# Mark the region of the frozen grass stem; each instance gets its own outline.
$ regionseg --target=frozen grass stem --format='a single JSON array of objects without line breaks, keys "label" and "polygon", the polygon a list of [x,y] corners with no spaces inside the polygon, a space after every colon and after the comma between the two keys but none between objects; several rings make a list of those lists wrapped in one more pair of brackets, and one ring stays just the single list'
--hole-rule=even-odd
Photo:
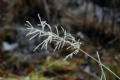
[{"label": "frozen grass stem", "polygon": [[[46,39],[35,47],[36,48],[32,51],[36,51],[40,46],[42,50],[43,48],[47,49],[48,45],[48,43],[50,43],[54,42],[56,46],[55,47],[54,51],[59,50],[59,49],[64,47],[66,44],[69,45],[66,49],[69,49],[74,48],[74,51],[65,57],[65,60],[69,58],[72,58],[74,54],[75,55],[76,55],[80,52],[82,52],[89,57],[99,64],[102,72],[102,76],[100,77],[103,77],[104,80],[106,80],[106,78],[103,68],[104,68],[110,72],[120,80],[120,77],[117,75],[111,70],[106,66],[103,64],[102,64],[98,53],[97,51],[98,60],[83,50],[82,51],[81,46],[82,42],[81,44],[80,40],[76,40],[74,36],[73,36],[69,33],[65,32],[67,31],[63,29],[65,28],[61,27],[61,28],[63,32],[63,36],[61,36],[59,35],[59,31],[57,27],[58,26],[55,26],[56,32],[57,33],[52,32],[51,26],[50,25],[45,22],[47,21],[42,21],[38,13],[38,17],[40,21],[40,24],[37,24],[42,27],[40,29],[36,28],[35,29],[29,21],[26,21],[27,24],[25,25],[28,26],[27,30],[29,31],[27,35],[25,36],[31,36],[30,39],[31,40],[35,38],[36,37],[40,37],[38,38],[42,37],[46,37]],[[48,29],[50,30],[45,30],[45,27]]]}]

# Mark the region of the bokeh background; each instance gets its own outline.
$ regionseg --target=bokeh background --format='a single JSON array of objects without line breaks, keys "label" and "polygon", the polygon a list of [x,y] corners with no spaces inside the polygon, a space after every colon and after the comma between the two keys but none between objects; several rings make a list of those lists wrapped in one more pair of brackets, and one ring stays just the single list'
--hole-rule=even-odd
[{"label": "bokeh background", "polygon": [[[120,0],[0,0],[0,80],[14,80],[12,79],[19,80],[99,80],[101,73],[99,65],[92,60],[91,59],[80,52],[77,56],[75,56],[71,59],[66,60],[68,61],[63,61],[66,55],[70,53],[72,51],[69,51],[64,48],[60,49],[59,51],[53,52],[54,46],[54,44],[49,45],[49,49],[47,50],[42,50],[38,49],[37,51],[33,52],[34,47],[42,41],[42,39],[41,38],[37,38],[30,41],[29,42],[29,37],[24,36],[27,32],[25,31],[26,27],[25,25],[26,21],[30,21],[35,27],[37,27],[37,23],[39,23],[38,14],[39,13],[42,19],[42,20],[46,20],[51,26],[54,30],[54,26],[58,26],[58,29],[61,25],[62,26],[70,33],[76,37],[76,39],[80,39],[83,43],[81,47],[83,50],[87,52],[93,56],[97,58],[96,55],[96,51],[99,51],[99,53],[101,57],[102,62],[113,70],[116,74],[120,76]],[[119,80],[107,71],[105,70],[106,75],[108,80]],[[61,29],[58,31],[61,32]]]}]

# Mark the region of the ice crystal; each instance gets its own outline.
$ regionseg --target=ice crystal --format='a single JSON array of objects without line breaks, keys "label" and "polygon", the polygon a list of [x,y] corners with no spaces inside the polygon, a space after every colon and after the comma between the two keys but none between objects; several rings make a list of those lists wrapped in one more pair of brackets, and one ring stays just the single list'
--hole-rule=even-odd
[{"label": "ice crystal", "polygon": [[[44,42],[39,43],[35,48],[33,51],[36,51],[40,46],[42,50],[43,48],[47,49],[49,43],[55,42],[53,43],[56,45],[54,51],[59,50],[59,49],[64,47],[66,44],[69,45],[66,49],[69,49],[74,48],[74,51],[70,53],[70,54],[65,57],[65,60],[69,58],[69,57],[72,58],[74,54],[75,55],[76,55],[80,52],[82,52],[89,57],[99,64],[102,72],[101,80],[103,79],[106,80],[106,78],[103,68],[104,68],[110,72],[119,79],[120,79],[120,77],[117,75],[106,66],[103,64],[102,64],[98,53],[97,52],[98,60],[83,50],[82,51],[81,46],[82,42],[81,44],[80,40],[76,40],[74,36],[73,36],[69,33],[67,33],[65,29],[62,27],[61,28],[63,32],[63,36],[61,36],[59,35],[59,31],[57,27],[55,27],[56,31],[56,33],[52,32],[52,30],[51,26],[47,23],[45,22],[47,21],[42,21],[38,13],[38,17],[40,21],[40,24],[37,25],[41,27],[40,29],[36,28],[35,29],[29,21],[26,21],[27,24],[25,25],[28,26],[27,29],[29,32],[25,35],[27,36],[31,36],[30,39],[31,40],[37,37],[44,37],[46,38],[42,41]],[[46,28],[50,30],[48,30],[44,29]]]}]

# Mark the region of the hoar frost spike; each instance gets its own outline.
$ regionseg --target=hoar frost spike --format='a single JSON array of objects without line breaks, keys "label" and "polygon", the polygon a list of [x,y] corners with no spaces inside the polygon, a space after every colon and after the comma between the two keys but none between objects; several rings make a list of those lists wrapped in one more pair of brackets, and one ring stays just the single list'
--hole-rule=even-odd
[{"label": "hoar frost spike", "polygon": [[[25,25],[29,28],[26,29],[29,31],[26,35],[27,36],[31,36],[30,39],[31,40],[37,37],[44,37],[46,38],[42,41],[44,42],[39,43],[35,48],[33,51],[36,51],[40,46],[42,50],[43,48],[47,49],[49,43],[50,43],[54,42],[56,46],[55,47],[54,51],[58,50],[66,45],[66,44],[69,45],[68,48],[65,49],[75,48],[74,49],[74,51],[65,57],[65,60],[70,57],[71,58],[74,56],[72,55],[76,55],[80,52],[84,53],[86,55],[92,59],[99,64],[101,68],[102,74],[103,79],[106,80],[106,77],[104,73],[103,68],[104,68],[110,72],[120,80],[120,77],[117,75],[106,66],[103,64],[102,64],[98,54],[97,52],[98,60],[83,50],[82,51],[81,46],[82,42],[81,44],[80,40],[76,40],[74,36],[73,36],[69,33],[65,32],[67,31],[63,29],[65,28],[61,27],[61,28],[64,34],[65,35],[61,36],[60,37],[58,29],[55,25],[56,33],[52,32],[51,26],[47,23],[45,22],[47,21],[42,21],[38,13],[38,17],[40,21],[40,24],[37,24],[41,27],[40,29],[36,28],[35,29],[29,21],[26,21],[27,24]],[[45,28],[47,28],[50,30],[45,30]]]},{"label": "hoar frost spike", "polygon": [[[33,35],[30,37],[30,41],[31,40],[38,36],[41,37],[46,37],[46,39],[44,41],[37,45],[33,51],[36,51],[41,45],[41,49],[45,48],[46,50],[48,46],[48,43],[50,43],[54,41],[56,44],[54,51],[56,51],[58,49],[59,50],[62,46],[63,48],[65,44],[69,44],[70,45],[67,49],[71,47],[74,47],[75,49],[75,51],[74,51],[70,54],[67,56],[66,55],[66,60],[68,57],[72,57],[74,55],[72,54],[77,54],[79,51],[81,43],[79,40],[77,42],[75,39],[71,34],[66,32],[67,31],[63,29],[65,28],[61,27],[61,28],[64,34],[63,37],[59,36],[59,32],[57,27],[55,27],[56,29],[56,33],[53,33],[50,25],[45,22],[47,21],[41,21],[41,19],[39,15],[38,13],[38,17],[40,21],[40,24],[38,24],[41,28],[42,29],[33,28],[32,24],[28,21],[25,21],[28,23],[26,25],[29,27],[27,28],[29,31],[27,35],[25,36]],[[50,31],[46,31],[45,28],[46,26],[49,30]]]}]

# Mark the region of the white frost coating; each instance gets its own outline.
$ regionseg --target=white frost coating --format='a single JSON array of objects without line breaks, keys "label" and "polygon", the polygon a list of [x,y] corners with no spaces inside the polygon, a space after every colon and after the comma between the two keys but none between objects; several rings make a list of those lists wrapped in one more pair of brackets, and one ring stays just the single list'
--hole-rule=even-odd
[{"label": "white frost coating", "polygon": [[[31,36],[30,40],[35,38],[36,37],[43,37],[47,38],[42,41],[44,42],[42,42],[35,47],[34,51],[36,51],[40,46],[42,50],[43,48],[47,49],[48,45],[48,43],[50,43],[54,42],[56,45],[54,51],[58,50],[66,45],[66,44],[69,45],[67,49],[74,48],[74,51],[65,57],[65,60],[70,57],[71,58],[74,56],[72,55],[76,55],[80,52],[82,52],[89,57],[99,64],[101,68],[102,72],[103,75],[105,80],[106,80],[105,77],[103,69],[104,68],[110,72],[119,79],[120,79],[120,77],[116,75],[116,74],[103,64],[101,62],[98,54],[97,53],[98,57],[99,60],[98,60],[92,56],[88,54],[88,53],[81,49],[81,44],[83,44],[79,41],[81,40],[76,40],[74,36],[73,36],[69,33],[65,32],[67,31],[63,29],[65,28],[61,27],[61,28],[64,34],[63,36],[59,36],[59,32],[57,26],[56,29],[56,33],[53,33],[50,25],[45,22],[47,21],[41,21],[41,19],[39,15],[38,13],[39,21],[40,19],[40,24],[37,25],[41,26],[41,29],[34,28],[30,22],[29,21],[25,21],[27,22],[26,26],[28,26],[27,30],[29,30],[28,34],[25,36]],[[50,30],[45,30],[45,27],[49,29]]]},{"label": "white frost coating", "polygon": [[101,69],[102,75],[101,74],[101,79],[99,80],[104,80],[102,79],[106,80],[106,76],[104,72],[104,70],[101,64],[102,64],[100,58],[98,51],[97,53],[98,59],[100,64],[99,64]]}]

